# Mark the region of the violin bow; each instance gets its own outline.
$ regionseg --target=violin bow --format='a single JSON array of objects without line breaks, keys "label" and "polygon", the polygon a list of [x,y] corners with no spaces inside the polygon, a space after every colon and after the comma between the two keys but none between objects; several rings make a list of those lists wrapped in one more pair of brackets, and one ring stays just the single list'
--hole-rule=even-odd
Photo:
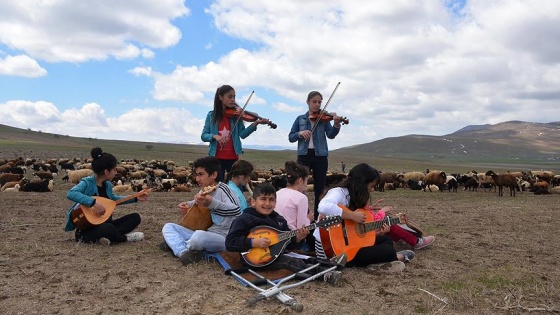
[{"label": "violin bow", "polygon": [[248,104],[254,93],[254,91],[252,91],[245,103],[244,106],[243,106],[238,118],[237,119],[232,129],[231,128],[232,132],[233,132],[238,124],[238,123],[241,119],[242,116],[244,112],[246,107]]},{"label": "violin bow", "polygon": [[313,127],[311,131],[312,134],[320,121],[323,115],[333,96],[337,90],[340,84],[340,82],[338,82],[330,96],[325,105],[323,109],[321,110],[319,115],[317,121]]}]

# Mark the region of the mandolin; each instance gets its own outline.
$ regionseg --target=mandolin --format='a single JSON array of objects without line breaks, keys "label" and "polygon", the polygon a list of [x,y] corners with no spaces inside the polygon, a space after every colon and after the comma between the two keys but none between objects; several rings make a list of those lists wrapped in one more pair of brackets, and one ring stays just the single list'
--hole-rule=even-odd
[{"label": "mandolin", "polygon": [[[266,238],[270,240],[270,246],[267,248],[251,248],[249,251],[241,253],[241,255],[245,262],[251,266],[256,267],[264,267],[274,262],[284,251],[287,246],[290,242],[292,237],[297,236],[297,230],[285,231],[280,231],[274,228],[267,226],[258,226],[250,230],[247,238]],[[339,224],[342,220],[340,216],[329,216],[322,220],[302,228],[309,230],[313,230],[317,227],[328,228],[334,225]]]},{"label": "mandolin", "polygon": [[[378,221],[373,221],[373,214],[370,210],[362,209],[354,210],[366,213],[366,223],[357,223],[351,220],[343,220],[341,224],[326,230],[320,229],[320,234],[321,240],[325,254],[329,258],[346,253],[348,262],[352,260],[360,249],[364,247],[371,246],[375,244],[376,235],[375,231],[383,227],[384,224],[390,226],[398,224],[406,224],[406,218],[404,214],[398,214],[393,218],[387,216]],[[342,205],[338,205],[345,211],[352,211]]]},{"label": "mandolin", "polygon": [[141,191],[124,197],[116,201],[106,198],[98,196],[92,197],[96,200],[96,204],[100,204],[104,206],[106,212],[102,215],[98,215],[94,207],[88,207],[84,205],[80,205],[71,211],[71,219],[77,229],[86,230],[96,225],[104,223],[113,213],[116,206],[127,201],[137,197],[151,192],[151,189],[145,189]]},{"label": "mandolin", "polygon": [[[208,208],[200,205],[199,206],[196,202],[186,211],[179,224],[193,231],[200,230],[207,230],[212,224],[212,220],[210,212]],[[202,189],[199,194],[202,196],[209,194],[213,192],[217,189],[217,184],[212,186],[207,186]]]}]

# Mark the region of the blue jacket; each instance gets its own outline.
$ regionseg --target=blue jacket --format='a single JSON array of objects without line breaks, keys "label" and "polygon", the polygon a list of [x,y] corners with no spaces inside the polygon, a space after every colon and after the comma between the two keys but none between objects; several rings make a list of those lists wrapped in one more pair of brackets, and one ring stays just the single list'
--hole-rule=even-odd
[{"label": "blue jacket", "polygon": [[[218,142],[212,137],[219,134],[218,129],[218,124],[213,124],[212,119],[213,111],[210,111],[207,115],[204,127],[201,136],[202,141],[210,143],[209,150],[209,156],[215,156],[216,154],[217,146]],[[252,125],[246,128],[242,120],[237,125],[235,130],[233,130],[231,136],[233,140],[234,150],[237,155],[241,155],[243,152],[240,138],[244,139],[247,137],[257,129],[257,127]],[[232,129],[235,124],[236,119],[230,117],[230,122]]]},{"label": "blue jacket", "polygon": [[[70,189],[67,193],[67,198],[75,202],[69,210],[67,210],[66,217],[66,225],[64,230],[68,232],[74,230],[75,227],[71,219],[71,212],[78,204],[82,204],[91,207],[94,203],[95,199],[92,197],[95,195],[99,195],[97,187],[96,180],[94,176],[89,176],[81,179],[79,183]],[[107,196],[112,200],[118,200],[126,196],[117,196],[113,194],[112,184],[109,180],[105,182],[106,186]],[[122,204],[130,203],[134,203],[138,199],[134,198],[124,202]]]},{"label": "blue jacket", "polygon": [[[316,127],[312,135],[313,139],[315,154],[317,156],[328,156],[328,147],[326,138],[334,139],[341,129],[333,127],[330,122],[326,122],[320,121]],[[289,140],[291,143],[298,141],[298,155],[307,155],[309,141],[299,137],[299,131],[307,130],[311,130],[312,128],[311,122],[309,118],[309,112],[306,113],[297,117],[289,133]]]}]

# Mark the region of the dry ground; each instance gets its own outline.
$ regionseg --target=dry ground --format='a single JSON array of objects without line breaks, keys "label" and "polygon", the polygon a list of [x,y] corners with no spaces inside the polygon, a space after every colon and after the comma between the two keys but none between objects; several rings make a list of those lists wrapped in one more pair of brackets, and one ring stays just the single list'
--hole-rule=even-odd
[{"label": "dry ground", "polygon": [[[400,274],[378,274],[362,269],[345,269],[341,287],[334,287],[321,282],[312,282],[286,292],[304,305],[303,314],[499,314],[558,313],[560,309],[560,272],[558,266],[558,235],[560,199],[558,195],[538,196],[525,192],[513,197],[498,197],[492,192],[427,193],[402,189],[397,191],[374,192],[372,198],[385,198],[385,203],[405,213],[437,239],[433,247],[417,252],[417,258]],[[192,193],[152,193],[147,202],[117,207],[116,215],[135,211],[142,214],[143,220],[139,228],[146,236],[145,241],[108,247],[75,243],[72,234],[63,232],[65,210],[72,204],[64,196],[70,184],[57,181],[55,191],[51,193],[0,193],[0,314],[111,314],[120,313],[143,314],[273,314],[294,312],[273,298],[248,307],[244,300],[255,295],[256,291],[244,287],[225,273],[218,263],[210,261],[184,267],[172,256],[159,250],[158,245],[162,238],[160,230],[164,223],[180,219],[175,206],[181,201],[189,199]]]}]

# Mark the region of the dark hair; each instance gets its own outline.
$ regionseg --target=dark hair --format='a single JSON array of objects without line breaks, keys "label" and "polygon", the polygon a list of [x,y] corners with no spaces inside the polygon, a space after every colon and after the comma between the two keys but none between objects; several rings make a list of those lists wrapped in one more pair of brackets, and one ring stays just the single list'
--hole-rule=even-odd
[{"label": "dark hair", "polygon": [[212,118],[213,123],[215,123],[219,122],[222,118],[224,113],[224,109],[223,108],[222,103],[219,97],[224,95],[230,91],[234,90],[233,86],[227,85],[221,85],[217,90],[214,99],[213,115]]},{"label": "dark hair", "polygon": [[104,153],[101,148],[95,146],[90,153],[93,159],[92,164],[91,162],[92,169],[95,174],[102,175],[105,170],[111,170],[117,166],[117,159],[112,154],[108,153]]},{"label": "dark hair", "polygon": [[305,166],[300,165],[293,161],[289,161],[285,162],[285,169],[287,181],[288,185],[293,185],[299,178],[305,179],[308,177],[309,173],[308,168]]},{"label": "dark hair", "polygon": [[199,168],[203,168],[209,175],[211,175],[215,172],[219,172],[219,159],[214,156],[205,156],[194,161],[193,165],[193,169]]},{"label": "dark hair", "polygon": [[378,171],[364,162],[353,167],[348,174],[347,178],[333,187],[340,187],[347,188],[349,192],[349,198],[350,196],[348,207],[350,210],[354,210],[365,207],[367,205],[370,198],[370,193],[367,187],[367,185],[379,179],[380,176]]},{"label": "dark hair", "polygon": [[276,197],[276,189],[272,184],[268,183],[264,183],[257,185],[253,190],[253,194],[252,198],[255,199],[260,196],[267,195],[272,195]]},{"label": "dark hair", "polygon": [[308,94],[307,101],[308,101],[315,96],[319,95],[321,98],[322,100],[323,98],[323,97],[321,93],[317,91],[312,91]]},{"label": "dark hair", "polygon": [[227,175],[225,182],[229,182],[234,176],[250,176],[254,169],[254,167],[252,163],[248,161],[244,160],[237,160],[232,166],[231,170]]}]

